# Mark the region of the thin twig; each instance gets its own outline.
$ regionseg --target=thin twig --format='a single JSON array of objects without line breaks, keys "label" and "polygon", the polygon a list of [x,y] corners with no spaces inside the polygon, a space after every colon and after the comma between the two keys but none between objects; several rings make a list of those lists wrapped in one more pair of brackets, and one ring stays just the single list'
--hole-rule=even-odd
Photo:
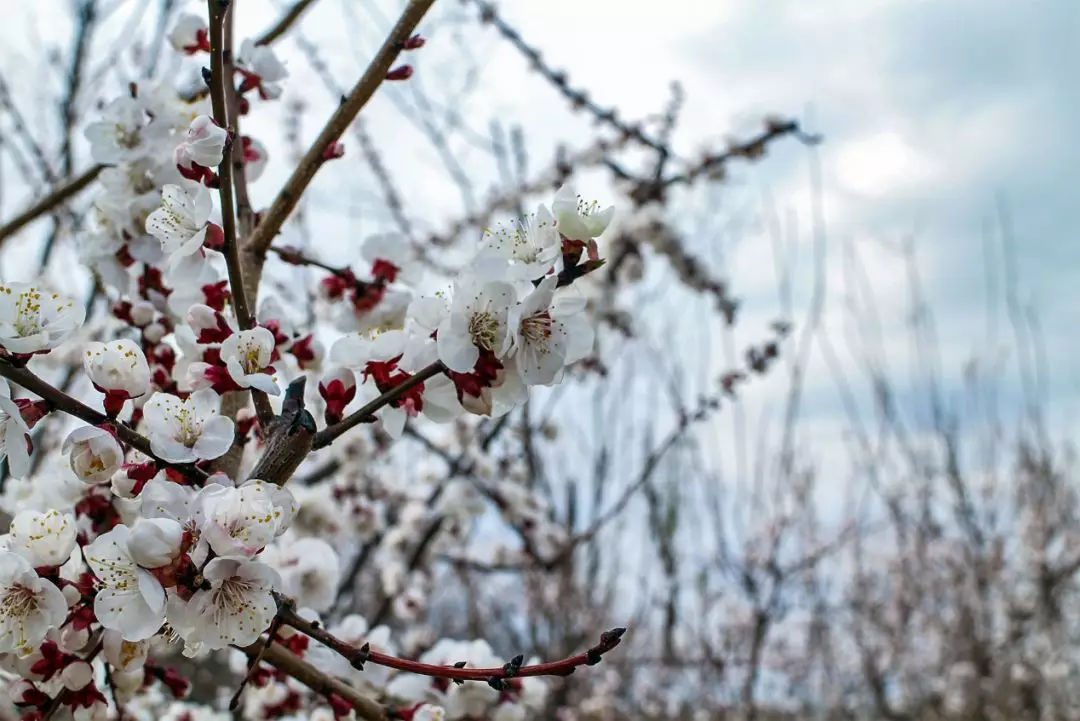
[{"label": "thin twig", "polygon": [[72,178],[55,189],[45,197],[17,216],[0,227],[0,243],[36,219],[54,210],[67,200],[89,186],[106,166],[102,165],[94,165],[79,175]]},{"label": "thin twig", "polygon": [[324,162],[328,148],[339,139],[385,79],[392,64],[402,50],[404,43],[435,0],[410,0],[396,24],[354,88],[339,106],[297,166],[251,235],[245,242],[244,251],[262,257],[315,175]]},{"label": "thin twig", "polygon": [[266,45],[270,44],[281,37],[300,17],[314,2],[314,0],[297,0],[282,16],[274,25],[257,38],[255,45]]},{"label": "thin twig", "polygon": [[[232,67],[232,47],[226,47],[225,36],[226,15],[230,12],[230,6],[224,6],[217,0],[207,0],[210,23],[211,65],[210,90],[215,123],[229,131],[229,139],[224,147],[222,160],[219,166],[219,193],[224,241],[223,251],[225,256],[233,307],[241,330],[254,328],[254,318],[248,302],[248,295],[243,278],[238,246],[235,212],[233,202],[233,159],[234,147],[238,139],[235,125],[231,126],[227,108],[227,86],[232,84],[231,73],[226,73]],[[252,388],[251,395],[261,427],[266,428],[274,416],[273,409],[265,392]]]},{"label": "thin twig", "polygon": [[306,620],[297,614],[291,602],[287,600],[279,602],[279,613],[283,623],[313,638],[340,655],[357,668],[362,668],[366,662],[414,674],[457,681],[484,681],[498,687],[498,681],[520,677],[567,676],[573,673],[578,667],[600,663],[601,657],[619,644],[626,629],[616,628],[603,633],[599,643],[582,653],[556,661],[524,666],[520,664],[520,657],[500,667],[475,668],[453,665],[441,665],[422,663],[371,650],[367,645],[356,647],[341,640],[324,629],[320,624]]},{"label": "thin twig", "polygon": [[316,693],[328,697],[335,695],[344,699],[353,706],[358,716],[368,721],[386,721],[388,717],[387,713],[379,704],[367,697],[360,694],[357,690],[345,683],[329,676],[276,643],[269,644],[263,652],[261,642],[257,642],[241,650],[250,657],[262,653],[261,661],[268,664],[303,684]]}]

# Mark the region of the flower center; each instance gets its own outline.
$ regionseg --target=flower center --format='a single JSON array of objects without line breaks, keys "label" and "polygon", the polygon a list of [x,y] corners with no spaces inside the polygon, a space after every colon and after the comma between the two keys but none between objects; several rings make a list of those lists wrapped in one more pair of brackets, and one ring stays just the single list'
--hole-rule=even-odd
[{"label": "flower center", "polygon": [[176,440],[184,445],[188,448],[192,448],[198,440],[201,435],[203,425],[202,420],[196,418],[186,407],[178,410],[176,417],[179,423],[180,428]]},{"label": "flower center", "polygon": [[131,149],[138,147],[141,141],[140,133],[138,128],[129,128],[118,123],[115,127],[114,135],[117,145],[124,148]]},{"label": "flower center", "polygon": [[213,592],[212,600],[215,610],[215,617],[237,615],[249,606],[248,597],[252,589],[251,583],[237,577],[233,577],[222,582]]},{"label": "flower center", "polygon": [[260,360],[260,348],[255,344],[248,342],[241,351],[241,358],[240,360],[245,372],[249,374],[258,372],[262,367]]},{"label": "flower center", "polygon": [[16,317],[13,324],[20,337],[31,336],[41,331],[41,321],[40,314],[41,306],[40,301],[41,297],[39,292],[35,289],[31,289],[20,294],[16,304]]},{"label": "flower center", "polygon": [[498,328],[498,321],[492,313],[485,311],[474,313],[471,317],[468,326],[470,337],[475,345],[486,350],[493,350],[497,340]]},{"label": "flower center", "polygon": [[17,584],[8,588],[6,594],[0,602],[0,619],[7,621],[15,619],[24,619],[30,614],[36,611],[38,606],[35,593],[30,589],[20,584]]},{"label": "flower center", "polygon": [[521,319],[520,332],[522,336],[528,343],[537,345],[542,352],[547,350],[548,343],[552,334],[552,320],[547,310]]}]

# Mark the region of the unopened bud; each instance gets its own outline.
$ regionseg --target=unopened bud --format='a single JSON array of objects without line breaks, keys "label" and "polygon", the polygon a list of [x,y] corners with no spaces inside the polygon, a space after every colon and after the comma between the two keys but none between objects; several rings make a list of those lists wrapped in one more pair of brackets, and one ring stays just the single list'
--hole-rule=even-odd
[{"label": "unopened bud", "polygon": [[406,80],[411,77],[413,73],[413,69],[411,65],[406,64],[396,68],[387,73],[386,78],[388,80],[397,81],[402,80]]}]

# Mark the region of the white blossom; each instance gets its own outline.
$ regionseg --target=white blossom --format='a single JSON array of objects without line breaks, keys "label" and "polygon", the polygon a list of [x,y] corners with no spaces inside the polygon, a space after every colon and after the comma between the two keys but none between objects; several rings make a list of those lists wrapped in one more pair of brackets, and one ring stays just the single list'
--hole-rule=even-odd
[{"label": "white blossom", "polygon": [[107,660],[114,670],[125,671],[142,667],[148,656],[150,644],[148,640],[138,641],[131,641],[125,640],[120,633],[114,630],[106,629],[102,636],[102,650]]},{"label": "white blossom", "polygon": [[71,469],[82,482],[93,484],[109,482],[114,474],[120,469],[124,461],[124,451],[111,432],[95,426],[82,426],[72,431],[65,440],[61,448],[61,452],[68,455]]},{"label": "white blossom", "polygon": [[199,115],[192,122],[187,131],[185,139],[176,149],[174,154],[176,165],[189,170],[195,164],[208,168],[219,166],[222,162],[224,147],[228,138],[228,132],[214,122],[212,118],[206,115]]},{"label": "white blossom", "polygon": [[94,598],[94,613],[103,627],[119,632],[124,640],[141,641],[156,634],[165,618],[165,592],[158,580],[135,562],[129,544],[131,530],[122,523],[98,537],[82,550],[87,563],[102,585]]},{"label": "white blossom", "polygon": [[499,352],[502,348],[507,334],[507,315],[510,305],[517,300],[513,286],[503,282],[467,282],[455,286],[448,316],[439,324],[437,340],[439,359],[451,370],[463,373],[472,371],[478,359],[481,350]]},{"label": "white blossom", "polygon": [[237,67],[247,74],[241,88],[258,87],[261,97],[268,99],[273,99],[279,97],[282,91],[279,81],[287,77],[288,73],[281,61],[277,57],[272,48],[266,45],[256,45],[253,39],[248,38],[244,40],[237,55],[236,60]]},{"label": "white blossom", "polygon": [[213,204],[209,191],[202,185],[183,187],[179,185],[171,184],[163,186],[161,205],[146,218],[146,232],[160,240],[162,252],[169,256],[171,263],[176,263],[181,258],[192,254],[199,250],[206,238],[208,223]]},{"label": "white blossom", "polygon": [[559,304],[556,298],[557,277],[549,276],[509,312],[509,331],[502,355],[513,358],[518,372],[525,383],[531,385],[549,385],[555,381],[565,365],[580,359],[591,350],[594,332],[580,312],[582,305],[572,302]]},{"label": "white blossom", "polygon": [[275,377],[264,372],[270,367],[270,361],[275,345],[274,335],[266,328],[260,326],[232,334],[221,343],[221,359],[225,361],[228,372],[233,381],[242,388],[254,388],[273,395],[280,394]]},{"label": "white blossom", "polygon": [[130,530],[128,545],[132,558],[139,566],[149,569],[157,568],[170,564],[179,556],[184,533],[183,526],[174,519],[160,518],[137,518]]},{"label": "white blossom", "polygon": [[75,546],[77,529],[74,516],[54,509],[43,513],[30,509],[24,509],[15,516],[10,525],[9,548],[23,556],[35,567],[61,566],[69,559]]},{"label": "white blossom", "polygon": [[295,600],[299,606],[322,612],[328,611],[335,601],[340,573],[340,561],[334,548],[320,538],[300,538],[282,544],[270,563],[282,577],[282,591]]},{"label": "white blossom", "polygon": [[208,500],[204,508],[205,520],[202,531],[203,537],[217,555],[224,557],[252,557],[287,529],[296,510],[296,504],[289,490],[258,480],[253,480],[240,487],[227,489]]},{"label": "white blossom", "polygon": [[18,479],[24,477],[29,470],[31,444],[28,425],[22,415],[20,408],[10,397],[10,391],[6,383],[0,381],[0,459],[7,457],[9,471],[13,477]]},{"label": "white blossom", "polygon": [[210,389],[203,389],[191,393],[185,401],[171,394],[155,392],[143,407],[144,419],[147,425],[152,449],[155,455],[170,463],[190,463],[199,460],[210,460],[220,457],[231,447],[234,439],[234,424],[232,420],[218,413],[220,402],[218,395]]},{"label": "white blossom", "polygon": [[19,554],[0,550],[0,653],[17,653],[25,656],[34,650],[42,641],[49,630],[60,626],[67,614],[67,603],[61,591],[51,582],[38,576],[28,560]]},{"label": "white blossom", "polygon": [[597,201],[586,202],[577,194],[571,185],[563,185],[556,193],[551,207],[556,218],[559,233],[568,239],[587,241],[597,237],[604,232],[614,215],[614,206],[600,210]]},{"label": "white blossom", "polygon": [[169,42],[175,50],[191,54],[208,44],[208,27],[203,17],[188,13],[185,13],[179,16],[173,28],[169,34]]},{"label": "white blossom", "polygon": [[174,593],[169,596],[169,623],[185,642],[185,654],[192,655],[199,652],[224,648],[230,645],[246,646],[254,642],[271,623],[278,609],[271,592],[281,581],[274,570],[259,561],[216,558],[207,564],[202,575],[211,588],[197,590],[187,602]]},{"label": "white blossom", "polygon": [[85,310],[82,305],[65,296],[28,283],[9,283],[0,285],[0,345],[10,353],[28,354],[55,349],[82,324],[85,318]]},{"label": "white blossom", "polygon": [[546,206],[540,205],[535,213],[521,218],[508,228],[503,227],[487,232],[485,246],[478,258],[478,263],[487,263],[493,260],[503,261],[490,268],[478,272],[498,278],[531,281],[542,277],[554,269],[561,258],[562,245],[554,218]]},{"label": "white blossom", "polygon": [[84,369],[96,388],[106,393],[106,409],[109,410],[110,396],[116,399],[122,406],[124,399],[140,397],[150,389],[150,369],[142,349],[135,343],[127,339],[119,339],[108,343],[92,342],[88,344],[83,359]]},{"label": "white blossom", "polygon": [[165,123],[155,121],[143,100],[125,96],[121,96],[109,103],[102,112],[101,120],[89,124],[84,133],[91,144],[91,155],[97,163],[112,164],[134,160],[147,155],[154,155],[167,137],[169,129]]}]

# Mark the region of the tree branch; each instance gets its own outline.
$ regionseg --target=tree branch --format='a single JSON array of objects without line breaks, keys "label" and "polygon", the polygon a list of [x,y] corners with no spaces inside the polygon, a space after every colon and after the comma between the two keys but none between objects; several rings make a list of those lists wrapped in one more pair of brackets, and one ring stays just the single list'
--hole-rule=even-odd
[{"label": "tree branch", "polygon": [[0,360],[0,375],[44,399],[54,408],[96,426],[107,424],[114,428],[120,440],[156,461],[159,465],[176,469],[199,480],[204,480],[209,476],[196,466],[170,463],[158,458],[153,452],[149,440],[125,424],[91,408],[75,398],[56,388],[24,367],[17,367],[5,360]]},{"label": "tree branch", "polygon": [[350,124],[384,80],[392,64],[403,49],[403,44],[435,0],[411,0],[359,81],[334,113],[300,162],[244,245],[244,251],[262,257],[317,172],[324,162],[327,149],[342,136]]},{"label": "tree branch", "polygon": [[56,188],[47,196],[11,220],[0,228],[0,243],[39,217],[52,211],[69,199],[80,192],[92,183],[106,166],[102,165],[94,165],[79,175],[72,178],[62,185]]},{"label": "tree branch", "polygon": [[618,645],[626,629],[616,628],[601,634],[600,642],[582,653],[556,661],[524,666],[520,665],[520,657],[500,667],[474,668],[428,664],[401,658],[371,650],[366,644],[358,648],[344,642],[328,632],[319,624],[308,621],[296,613],[291,600],[279,597],[279,612],[283,623],[313,638],[340,655],[356,668],[363,668],[365,662],[419,675],[458,681],[485,681],[500,689],[498,681],[519,677],[568,676],[581,666],[591,666],[599,663],[602,656]]},{"label": "tree branch", "polygon": [[275,25],[270,28],[257,38],[255,45],[268,45],[281,37],[300,17],[314,2],[314,0],[297,0],[282,16]]},{"label": "tree branch", "polygon": [[250,657],[262,654],[261,661],[267,663],[298,681],[317,693],[328,697],[334,695],[341,697],[351,704],[359,717],[371,721],[386,721],[388,716],[383,708],[377,703],[359,693],[355,689],[343,682],[329,676],[276,643],[269,644],[263,651],[263,643],[257,642],[241,650]]},{"label": "tree branch", "polygon": [[[229,131],[229,137],[223,150],[223,157],[218,169],[219,179],[219,192],[224,240],[223,252],[225,257],[234,311],[241,330],[251,329],[254,325],[254,318],[248,302],[248,294],[245,287],[239,253],[236,228],[236,219],[233,201],[233,150],[238,138],[236,125],[230,126],[227,102],[227,86],[231,86],[232,48],[225,45],[225,37],[227,33],[231,42],[231,32],[225,33],[226,18],[231,6],[223,5],[217,0],[207,0],[211,51],[210,93],[215,123]],[[256,389],[251,389],[251,395],[261,427],[266,428],[274,416],[273,409],[266,394]]]}]

